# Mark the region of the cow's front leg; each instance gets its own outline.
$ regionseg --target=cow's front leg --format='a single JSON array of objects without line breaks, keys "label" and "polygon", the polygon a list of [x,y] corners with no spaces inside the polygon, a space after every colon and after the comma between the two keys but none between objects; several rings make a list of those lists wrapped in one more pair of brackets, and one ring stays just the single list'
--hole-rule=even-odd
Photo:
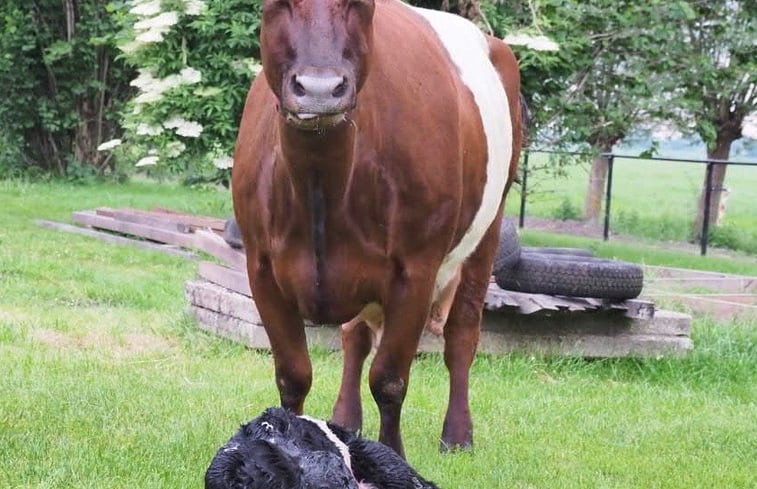
[{"label": "cow's front leg", "polygon": [[426,323],[429,313],[435,277],[415,278],[403,272],[394,283],[384,309],[385,315],[384,330],[370,370],[369,381],[372,394],[378,406],[380,417],[379,441],[394,449],[404,459],[404,451],[400,427],[402,406],[407,392],[410,367],[417,350],[420,337]]},{"label": "cow's front leg", "polygon": [[303,414],[304,402],[312,383],[312,367],[307,347],[303,319],[299,316],[297,305],[286,301],[274,279],[269,262],[263,261],[253,264],[248,258],[248,271],[252,293],[269,339],[274,360],[276,382],[279,392],[281,405],[299,414]]}]

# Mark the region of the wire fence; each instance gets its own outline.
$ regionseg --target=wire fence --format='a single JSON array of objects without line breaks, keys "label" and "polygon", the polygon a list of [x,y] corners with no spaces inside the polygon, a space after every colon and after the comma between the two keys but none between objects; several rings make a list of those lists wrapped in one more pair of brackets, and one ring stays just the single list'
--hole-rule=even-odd
[{"label": "wire fence", "polygon": [[[628,161],[641,160],[653,162],[700,164],[706,165],[704,185],[704,211],[703,226],[699,243],[701,255],[706,255],[709,243],[710,233],[710,211],[713,193],[727,191],[726,187],[713,187],[713,174],[716,166],[721,165],[757,168],[757,162],[716,160],[711,159],[678,158],[633,156],[614,153],[603,153],[599,155],[607,160],[607,174],[604,191],[604,211],[602,231],[603,239],[608,242],[610,235],[610,231],[614,190],[614,172],[616,165],[619,161]],[[529,149],[524,151],[520,174],[521,192],[519,215],[519,227],[524,228],[530,180],[533,171],[529,166],[532,154],[556,155],[592,158],[598,155],[588,153],[555,151],[536,149]],[[757,220],[757,199],[753,203],[753,211]]]}]

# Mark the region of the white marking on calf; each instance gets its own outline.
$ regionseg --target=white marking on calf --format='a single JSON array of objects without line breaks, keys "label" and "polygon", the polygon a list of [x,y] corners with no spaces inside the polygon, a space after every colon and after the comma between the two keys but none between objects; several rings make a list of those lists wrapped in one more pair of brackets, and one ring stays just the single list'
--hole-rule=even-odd
[{"label": "white marking on calf", "polygon": [[437,11],[410,7],[427,20],[437,34],[459,72],[461,79],[471,92],[478,107],[486,137],[488,158],[486,170],[486,181],[480,206],[470,226],[459,243],[445,258],[437,275],[434,299],[438,297],[442,290],[452,279],[465,259],[473,252],[496,217],[504,192],[512,150],[512,126],[507,95],[499,75],[490,60],[487,39],[475,25],[459,16]]},{"label": "white marking on calf", "polygon": [[337,448],[342,456],[345,464],[351,472],[351,457],[347,445],[341,440],[337,436],[328,426],[326,422],[322,420],[316,419],[306,416],[300,416],[300,418],[315,424]]}]

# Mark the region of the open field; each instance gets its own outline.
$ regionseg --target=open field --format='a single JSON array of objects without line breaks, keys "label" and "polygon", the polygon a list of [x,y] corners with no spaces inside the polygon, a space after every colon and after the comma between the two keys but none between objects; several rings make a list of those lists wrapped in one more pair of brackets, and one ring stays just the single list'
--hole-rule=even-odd
[{"label": "open field", "polygon": [[[684,241],[689,237],[705,173],[705,164],[636,160],[616,158],[614,168],[611,231],[660,240]],[[723,227],[714,231],[712,245],[728,245],[757,255],[757,166],[730,166],[727,171],[725,186],[730,192]],[[579,217],[583,209],[590,163],[566,167],[564,176],[554,177],[542,171],[529,174],[528,186],[529,192],[526,215],[552,218]],[[516,184],[509,198],[508,215],[515,216],[519,213],[520,189]],[[542,154],[532,154],[530,166],[535,168],[544,164],[547,157]]]},{"label": "open field", "polygon": [[[176,258],[36,228],[31,219],[69,220],[72,211],[102,206],[165,207],[223,217],[230,213],[228,193],[145,183],[86,186],[0,182],[0,429],[0,488],[200,488],[202,475],[217,447],[227,440],[239,424],[277,402],[270,357],[201,333],[185,314],[184,282],[194,276],[196,264]],[[422,356],[415,365],[403,422],[409,460],[425,475],[447,489],[478,488],[754,488],[757,453],[757,329],[749,322],[718,323],[706,318],[694,318],[695,351],[684,359],[589,361],[523,356],[479,357],[472,372],[472,395],[477,441],[475,454],[440,455],[436,450],[447,393],[445,367],[439,355]],[[338,354],[314,353],[315,383],[306,409],[314,416],[328,417],[336,392],[342,362]],[[366,389],[366,435],[376,437],[378,416]],[[621,255],[634,252],[648,262],[655,251],[620,249],[608,253]],[[714,268],[726,265],[713,259],[685,256],[686,263],[705,263]]]}]

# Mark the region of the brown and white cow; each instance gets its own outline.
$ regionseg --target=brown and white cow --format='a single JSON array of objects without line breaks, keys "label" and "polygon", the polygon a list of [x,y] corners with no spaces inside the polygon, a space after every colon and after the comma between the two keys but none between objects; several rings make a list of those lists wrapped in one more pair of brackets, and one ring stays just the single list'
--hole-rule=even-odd
[{"label": "brown and white cow", "polygon": [[302,320],[329,324],[350,323],[343,331],[344,373],[332,421],[351,430],[361,428],[360,378],[364,362],[373,345],[369,325],[381,330],[368,381],[380,413],[380,440],[403,454],[400,426],[401,409],[408,387],[409,370],[426,322],[443,325],[445,362],[450,372],[449,403],[442,435],[442,447],[469,447],[473,440],[468,395],[469,372],[477,346],[483,304],[496,248],[504,197],[515,175],[521,141],[518,67],[513,54],[503,42],[483,35],[471,22],[449,14],[412,8],[395,0],[264,0],[261,46],[264,75],[257,78],[249,93],[240,127],[233,173],[234,212],[245,242],[251,288],[272,347],[281,404],[300,414],[313,377]]}]

